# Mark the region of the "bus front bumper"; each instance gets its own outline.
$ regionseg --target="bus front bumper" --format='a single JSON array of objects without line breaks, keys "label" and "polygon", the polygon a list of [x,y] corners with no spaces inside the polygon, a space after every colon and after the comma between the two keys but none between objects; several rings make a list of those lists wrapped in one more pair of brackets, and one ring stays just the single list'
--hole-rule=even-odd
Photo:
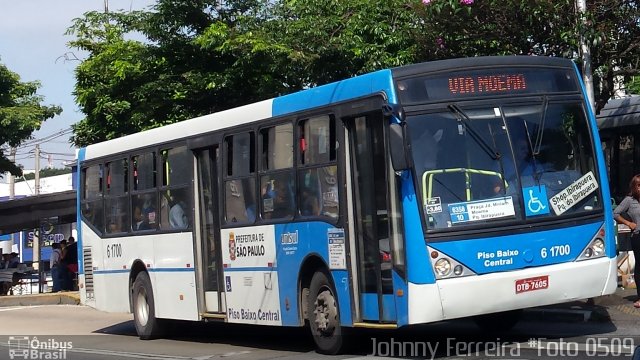
[{"label": "bus front bumper", "polygon": [[[573,262],[506,272],[439,280],[434,284],[417,284],[409,283],[408,289],[409,299],[408,305],[409,309],[408,324],[417,324],[498,312],[560,303],[589,298],[613,293],[617,286],[617,266],[616,259],[603,258],[577,262]],[[518,285],[529,279],[544,279],[547,278],[547,287],[525,291]]]}]

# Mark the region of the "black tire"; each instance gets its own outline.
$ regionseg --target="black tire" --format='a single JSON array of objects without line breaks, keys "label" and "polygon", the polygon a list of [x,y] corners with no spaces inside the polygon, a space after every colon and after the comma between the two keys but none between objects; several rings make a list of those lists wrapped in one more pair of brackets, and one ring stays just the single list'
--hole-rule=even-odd
[{"label": "black tire", "polygon": [[147,340],[157,338],[162,336],[164,332],[163,324],[161,320],[155,317],[155,306],[150,278],[147,273],[143,271],[138,274],[133,284],[132,294],[134,321],[137,333],[140,339]]},{"label": "black tire", "polygon": [[521,319],[523,312],[522,310],[513,310],[509,311],[476,316],[473,318],[476,324],[483,330],[494,333],[506,332],[512,329]]},{"label": "black tire", "polygon": [[312,278],[309,291],[307,316],[312,336],[316,345],[317,352],[324,354],[333,355],[338,354],[343,348],[343,330],[340,325],[340,319],[338,305],[335,289],[327,274],[323,272],[316,272]]}]

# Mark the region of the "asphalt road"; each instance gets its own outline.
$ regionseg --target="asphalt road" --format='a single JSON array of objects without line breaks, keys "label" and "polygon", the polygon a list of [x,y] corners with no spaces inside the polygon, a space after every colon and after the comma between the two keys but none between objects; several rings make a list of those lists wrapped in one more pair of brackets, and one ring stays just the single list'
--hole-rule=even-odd
[{"label": "asphalt road", "polygon": [[215,323],[193,323],[171,322],[171,331],[166,339],[143,341],[136,337],[131,314],[112,314],[77,305],[51,305],[27,307],[0,307],[0,359],[57,359],[111,360],[116,359],[231,359],[351,359],[381,357],[459,359],[552,359],[565,358],[588,359],[597,358],[604,359],[627,358],[635,346],[640,344],[640,313],[623,301],[605,303],[598,305],[565,307],[566,313],[580,314],[594,309],[609,316],[571,317],[551,316],[557,309],[532,312],[510,332],[496,335],[484,334],[470,320],[458,320],[392,331],[361,331],[347,339],[351,345],[346,354],[334,357],[326,357],[316,353],[307,329],[246,326]]}]

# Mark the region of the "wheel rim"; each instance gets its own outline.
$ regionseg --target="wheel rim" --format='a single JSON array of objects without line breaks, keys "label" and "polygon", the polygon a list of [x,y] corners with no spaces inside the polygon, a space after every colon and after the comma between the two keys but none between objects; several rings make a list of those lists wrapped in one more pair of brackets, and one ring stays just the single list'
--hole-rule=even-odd
[{"label": "wheel rim", "polygon": [[325,288],[319,292],[314,303],[314,319],[315,327],[320,335],[324,336],[328,336],[332,335],[337,326],[337,308],[334,297],[331,291]]},{"label": "wheel rim", "polygon": [[141,326],[145,326],[147,324],[149,316],[149,306],[146,297],[146,290],[142,287],[137,294],[136,307],[136,313],[138,321]]}]

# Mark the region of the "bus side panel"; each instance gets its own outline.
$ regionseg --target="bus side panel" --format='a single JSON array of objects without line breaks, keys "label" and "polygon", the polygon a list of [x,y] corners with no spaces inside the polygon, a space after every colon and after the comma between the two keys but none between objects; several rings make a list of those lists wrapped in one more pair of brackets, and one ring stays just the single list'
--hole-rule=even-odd
[{"label": "bus side panel", "polygon": [[276,260],[276,241],[274,225],[257,226],[227,229],[221,229],[221,247],[224,275],[224,286],[227,311],[227,321],[233,323],[255,324],[262,325],[282,325],[282,311],[280,306],[278,269],[281,265]]},{"label": "bus side panel", "polygon": [[155,235],[153,241],[154,257],[155,261],[149,271],[154,274],[152,278],[156,313],[156,317],[163,318],[186,320],[199,320],[197,300],[192,233],[188,232]]},{"label": "bus side panel", "polygon": [[401,191],[403,211],[407,261],[407,272],[408,282],[416,284],[435,284],[435,277],[432,271],[423,234],[422,229],[420,216],[418,210],[419,205],[410,171],[404,171],[402,175],[402,186]]},{"label": "bus side panel", "polygon": [[[298,288],[300,271],[303,261],[311,254],[315,254],[321,257],[328,268],[330,263],[329,254],[329,232],[344,236],[344,232],[336,229],[332,226],[323,222],[280,224],[275,226],[276,243],[278,255],[278,272],[281,283],[290,285],[280,287],[280,305],[283,316],[283,325],[292,326],[301,326],[298,298]],[[330,270],[336,289],[341,322],[345,326],[352,326],[350,287],[346,267],[337,267]],[[346,248],[343,257],[335,255],[335,260],[343,261],[346,266]]]}]

